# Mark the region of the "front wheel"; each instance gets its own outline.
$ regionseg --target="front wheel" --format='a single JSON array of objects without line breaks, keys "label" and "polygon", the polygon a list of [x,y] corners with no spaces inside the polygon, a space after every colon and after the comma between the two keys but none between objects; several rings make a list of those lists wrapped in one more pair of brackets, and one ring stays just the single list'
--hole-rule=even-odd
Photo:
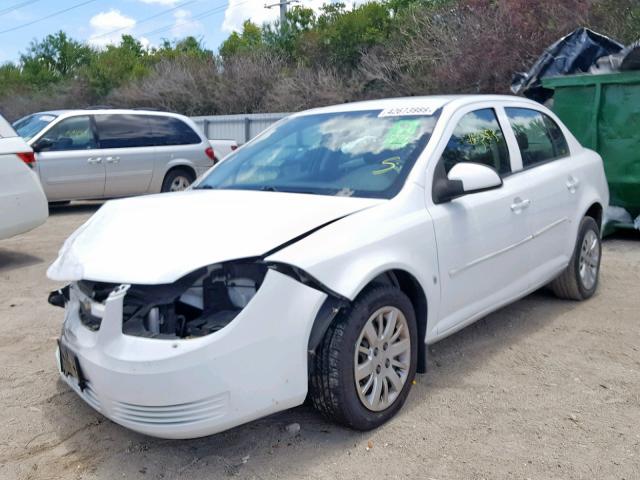
[{"label": "front wheel", "polygon": [[331,420],[359,430],[368,430],[378,427],[396,414],[406,400],[416,372],[418,348],[417,329],[415,315],[411,302],[403,292],[392,286],[371,288],[356,299],[348,312],[338,318],[329,328],[315,355],[311,368],[310,395],[315,408]]},{"label": "front wheel", "polygon": [[584,217],[580,226],[574,251],[568,266],[551,284],[551,288],[558,297],[573,300],[584,300],[590,298],[595,293],[598,283],[601,255],[600,231],[598,225],[592,217]]},{"label": "front wheel", "polygon": [[163,182],[161,192],[173,192],[182,191],[189,187],[195,179],[195,175],[190,171],[184,168],[175,168],[167,173]]}]

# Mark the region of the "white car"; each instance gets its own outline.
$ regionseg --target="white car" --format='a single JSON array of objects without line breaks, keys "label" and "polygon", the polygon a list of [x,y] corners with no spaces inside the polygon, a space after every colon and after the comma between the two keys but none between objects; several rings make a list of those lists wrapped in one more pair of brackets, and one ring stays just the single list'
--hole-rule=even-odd
[{"label": "white car", "polygon": [[[308,394],[317,408],[329,418],[355,429],[373,429],[394,416],[407,398],[415,373],[427,369],[427,347],[483,316],[549,283],[560,297],[581,300],[594,295],[599,277],[601,215],[609,200],[601,157],[582,147],[552,112],[537,103],[511,96],[438,96],[370,101],[323,108],[295,114],[271,127],[211,170],[190,191],[108,202],[67,240],[48,272],[49,278],[71,284],[50,296],[50,302],[67,308],[57,355],[62,378],[89,404],[115,422],[142,433],[165,438],[187,438],[208,435],[302,403]],[[166,219],[180,218],[181,229],[172,229]]]},{"label": "white car", "polygon": [[33,170],[35,162],[35,157],[31,148],[26,143],[13,129],[1,115],[0,118],[0,239],[5,239],[31,230],[44,223],[48,216],[48,204],[37,175]]},{"label": "white car", "polygon": [[216,162],[223,159],[232,152],[238,148],[238,144],[236,140],[222,139],[209,139],[209,143],[213,149],[214,155],[216,159]]}]

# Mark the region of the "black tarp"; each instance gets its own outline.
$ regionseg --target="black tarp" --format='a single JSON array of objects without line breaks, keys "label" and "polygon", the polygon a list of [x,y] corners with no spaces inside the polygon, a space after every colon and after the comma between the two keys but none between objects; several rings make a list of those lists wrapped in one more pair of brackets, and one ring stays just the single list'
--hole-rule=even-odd
[{"label": "black tarp", "polygon": [[553,90],[542,88],[541,79],[546,77],[588,72],[599,58],[620,52],[625,47],[610,38],[583,27],[562,38],[546,49],[528,72],[515,74],[511,86],[512,93],[521,94],[540,102],[544,102],[553,96]]}]

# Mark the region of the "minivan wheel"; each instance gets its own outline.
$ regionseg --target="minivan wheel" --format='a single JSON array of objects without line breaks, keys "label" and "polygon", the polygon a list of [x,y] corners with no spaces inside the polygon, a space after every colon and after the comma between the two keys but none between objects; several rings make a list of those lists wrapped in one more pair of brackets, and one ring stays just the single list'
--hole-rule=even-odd
[{"label": "minivan wheel", "polygon": [[551,284],[551,288],[558,297],[566,299],[583,300],[590,298],[595,292],[597,288],[601,257],[601,248],[600,231],[598,225],[592,217],[584,217],[581,223],[573,254],[568,266]]},{"label": "minivan wheel", "polygon": [[310,377],[310,396],[316,409],[331,420],[357,430],[368,430],[378,427],[396,414],[406,400],[416,372],[418,348],[417,328],[414,310],[408,297],[395,286],[373,287],[356,299],[348,312],[339,316],[329,328],[312,361]]},{"label": "minivan wheel", "polygon": [[182,191],[191,185],[195,179],[195,177],[191,171],[181,168],[177,168],[168,172],[162,184],[162,192],[173,192]]}]

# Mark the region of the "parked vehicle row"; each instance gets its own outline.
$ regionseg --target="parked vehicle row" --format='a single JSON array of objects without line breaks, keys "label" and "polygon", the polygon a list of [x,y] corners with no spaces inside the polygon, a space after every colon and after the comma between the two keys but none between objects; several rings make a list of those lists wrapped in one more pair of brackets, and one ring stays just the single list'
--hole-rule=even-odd
[{"label": "parked vehicle row", "polygon": [[1,115],[0,117],[0,239],[8,238],[28,231],[44,223],[48,216],[48,207],[46,199],[37,176],[33,170],[33,166],[35,158],[32,149],[26,143],[13,129]]},{"label": "parked vehicle row", "polygon": [[[332,420],[359,430],[375,428],[396,414],[407,398],[415,373],[427,368],[427,346],[461,329],[481,317],[547,284],[562,298],[583,300],[593,296],[598,284],[602,214],[609,197],[601,157],[582,146],[552,112],[535,102],[509,96],[441,96],[382,100],[340,105],[297,113],[271,127],[202,176],[189,191],[109,201],[67,240],[47,273],[52,280],[69,282],[68,286],[50,295],[50,303],[67,308],[57,353],[62,378],[91,406],[122,426],[157,437],[186,438],[207,435],[302,403],[308,394],[317,409]],[[181,229],[167,228],[167,218],[181,220]]]},{"label": "parked vehicle row", "polygon": [[35,168],[40,177],[45,194],[50,202],[121,197],[141,194],[183,190],[215,163],[216,159],[212,146],[191,120],[181,115],[171,113],[139,110],[89,109],[85,110],[65,110],[35,113],[15,122],[14,126],[18,133],[28,141],[36,154]]}]

